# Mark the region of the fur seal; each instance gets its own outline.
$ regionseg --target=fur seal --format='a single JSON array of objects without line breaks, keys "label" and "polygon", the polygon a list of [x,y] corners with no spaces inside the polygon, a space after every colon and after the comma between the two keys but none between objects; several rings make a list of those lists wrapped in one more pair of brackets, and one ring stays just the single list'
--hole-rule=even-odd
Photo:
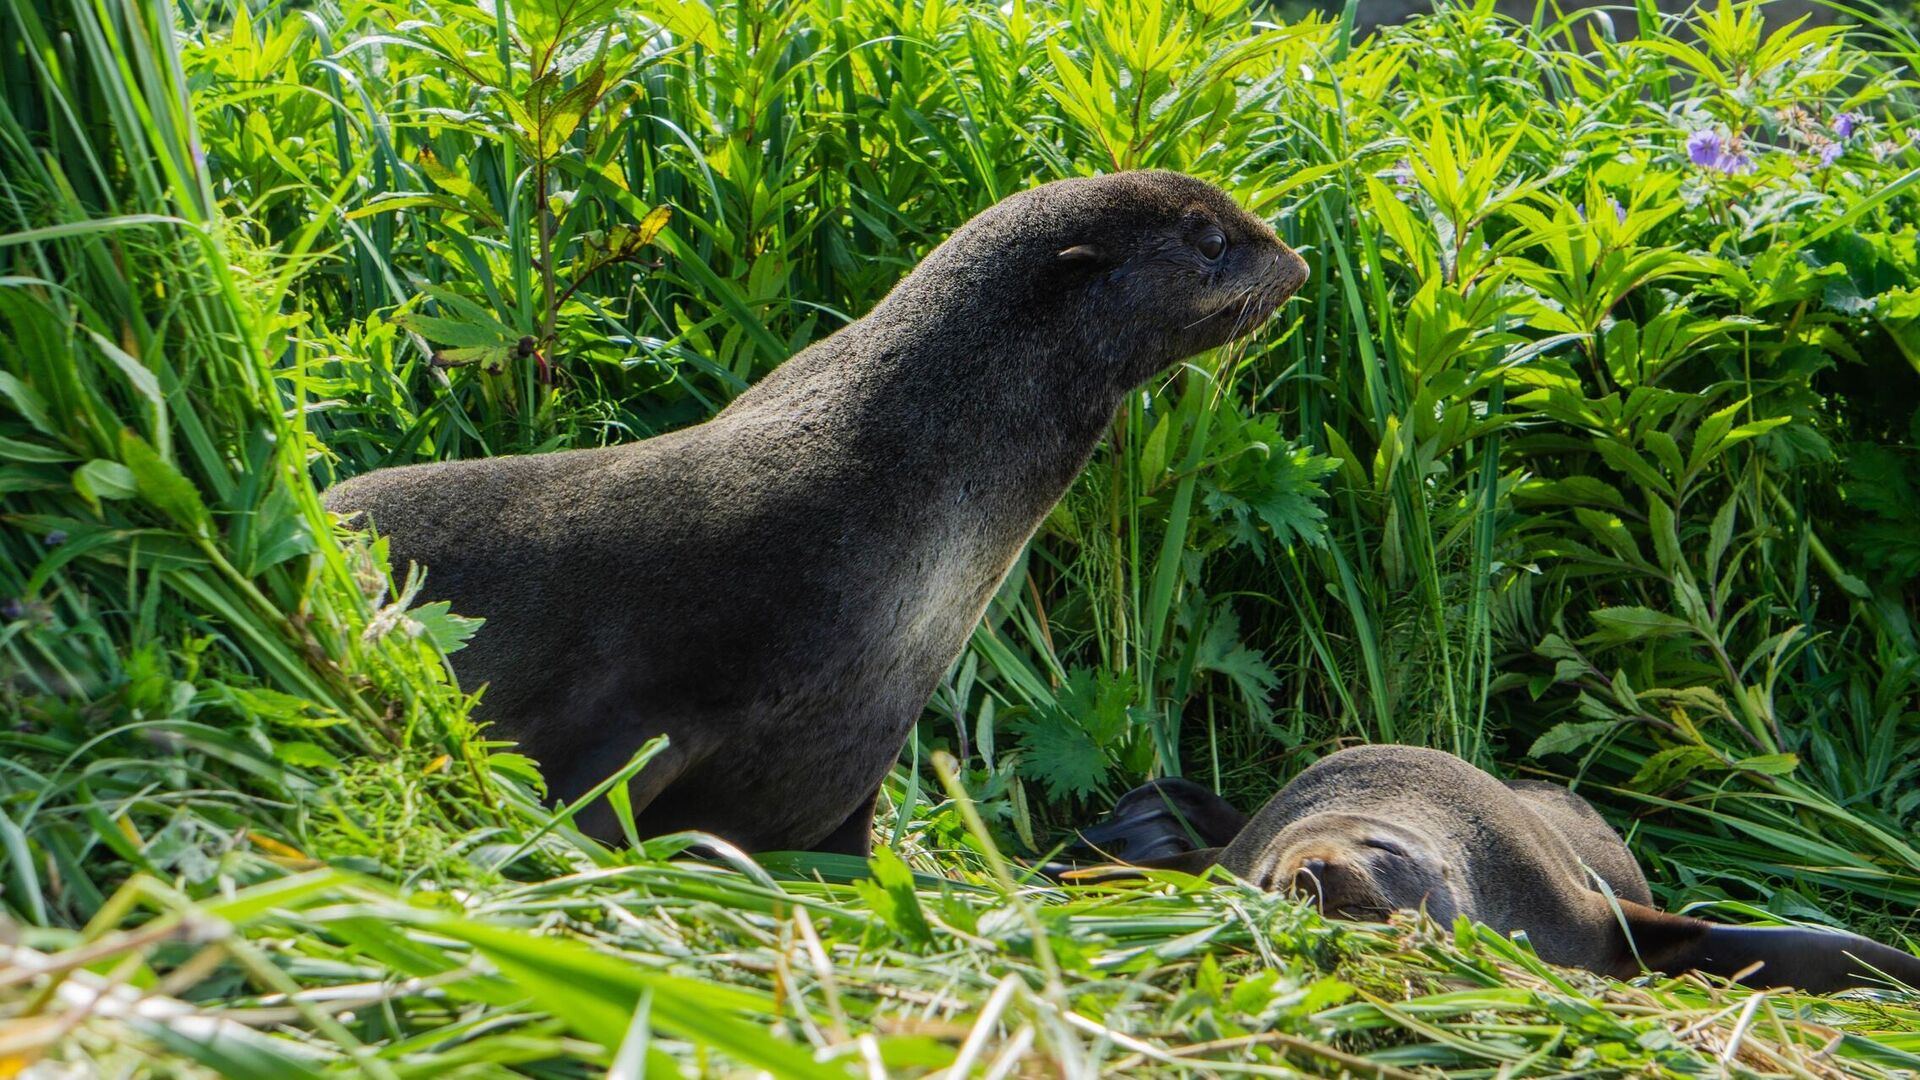
[{"label": "fur seal", "polygon": [[[541,763],[557,798],[577,798],[657,734],[671,743],[630,785],[643,831],[707,830],[751,852],[792,848],[867,854],[873,801],[907,734],[1027,540],[1083,467],[1126,394],[1175,363],[1252,331],[1306,280],[1305,262],[1218,187],[1181,174],[1141,171],[1047,183],[1011,196],[959,227],[864,317],[796,354],[706,423],[620,447],[379,469],[329,489],[329,509],[369,515],[397,567],[413,561],[430,568],[427,596],[487,622],[454,664],[465,685],[488,685],[479,713]],[[593,835],[617,838],[614,815],[601,805],[580,822]]]},{"label": "fur seal", "polygon": [[1462,914],[1505,933],[1523,929],[1542,959],[1625,979],[1646,971],[1699,971],[1758,987],[1791,986],[1818,993],[1886,984],[1886,976],[1920,988],[1920,958],[1854,934],[1801,928],[1728,926],[1656,910],[1645,878],[1623,841],[1585,799],[1560,786],[1530,781],[1501,782],[1451,753],[1409,746],[1377,745],[1340,750],[1304,770],[1231,836],[1221,833],[1238,812],[1207,790],[1186,781],[1161,780],[1123,795],[1110,819],[1082,834],[1091,845],[1122,845],[1124,858],[1135,865],[1200,872],[1215,864],[1260,888],[1289,890],[1311,898],[1328,916],[1377,921],[1393,910],[1422,908],[1443,924]]}]

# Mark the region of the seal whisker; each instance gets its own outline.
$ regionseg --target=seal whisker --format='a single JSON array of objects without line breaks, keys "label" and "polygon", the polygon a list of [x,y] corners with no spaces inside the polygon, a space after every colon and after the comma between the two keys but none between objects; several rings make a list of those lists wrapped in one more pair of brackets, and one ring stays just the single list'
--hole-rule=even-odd
[{"label": "seal whisker", "polygon": [[[1260,288],[1260,283],[1256,282],[1248,285],[1245,289],[1221,304],[1216,308],[1182,327],[1183,330],[1191,329],[1232,309],[1236,304],[1240,304],[1249,299],[1254,292]],[[1232,325],[1235,331],[1241,329],[1238,320]],[[1230,339],[1238,336],[1230,333]]]},{"label": "seal whisker", "polygon": [[1229,341],[1225,349],[1225,357],[1236,364],[1244,354],[1248,344],[1242,333],[1251,320],[1254,307],[1254,292],[1257,286],[1250,286],[1240,299],[1240,308],[1229,334]]}]

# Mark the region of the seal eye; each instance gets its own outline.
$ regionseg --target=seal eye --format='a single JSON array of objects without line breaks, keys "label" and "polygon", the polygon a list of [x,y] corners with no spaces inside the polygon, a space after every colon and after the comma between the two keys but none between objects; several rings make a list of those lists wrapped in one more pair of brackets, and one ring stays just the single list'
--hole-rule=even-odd
[{"label": "seal eye", "polygon": [[1407,857],[1407,852],[1402,846],[1392,841],[1377,837],[1368,837],[1361,842],[1364,846],[1383,851],[1403,858]]},{"label": "seal eye", "polygon": [[1210,230],[1196,240],[1195,245],[1199,252],[1209,260],[1218,260],[1225,252],[1227,245],[1226,237],[1219,230]]}]

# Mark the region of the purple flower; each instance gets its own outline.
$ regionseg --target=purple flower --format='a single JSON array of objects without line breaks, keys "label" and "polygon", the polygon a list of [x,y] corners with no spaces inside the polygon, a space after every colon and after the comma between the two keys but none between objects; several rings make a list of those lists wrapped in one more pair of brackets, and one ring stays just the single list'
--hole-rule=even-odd
[{"label": "purple flower", "polygon": [[1838,137],[1843,140],[1851,138],[1859,126],[1865,123],[1867,118],[1863,114],[1852,112],[1839,113],[1834,117],[1831,126]]},{"label": "purple flower", "polygon": [[1723,146],[1721,137],[1713,130],[1701,130],[1689,137],[1686,144],[1689,157],[1694,164],[1708,167],[1712,167],[1722,154]]},{"label": "purple flower", "polygon": [[1838,142],[1828,142],[1820,147],[1818,152],[1819,162],[1822,167],[1831,167],[1841,155],[1844,149],[1842,144]]},{"label": "purple flower", "polygon": [[1752,167],[1751,159],[1745,154],[1735,150],[1715,131],[1704,129],[1688,137],[1686,145],[1689,158],[1694,164],[1722,173],[1735,174],[1749,172]]}]

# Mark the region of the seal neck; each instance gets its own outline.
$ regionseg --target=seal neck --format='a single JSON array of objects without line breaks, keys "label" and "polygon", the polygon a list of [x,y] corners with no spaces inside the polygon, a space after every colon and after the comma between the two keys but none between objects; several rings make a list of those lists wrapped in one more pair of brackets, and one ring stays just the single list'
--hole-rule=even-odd
[{"label": "seal neck", "polygon": [[837,482],[815,474],[818,483],[839,483],[852,496],[864,492],[889,507],[870,506],[861,513],[910,531],[924,527],[949,537],[957,528],[996,551],[1021,544],[1071,485],[1109,425],[1128,387],[1115,385],[1113,358],[1078,346],[1091,335],[1035,322],[1010,328],[1000,319],[970,318],[964,308],[929,311],[888,301],[880,310],[792,357],[734,402],[728,414],[787,431],[779,439],[830,451],[806,455],[810,466],[829,461]]},{"label": "seal neck", "polygon": [[[1108,359],[1078,346],[1075,337],[1044,326],[1023,326],[1014,334],[1005,326],[955,319],[942,326],[921,325],[908,335],[895,326],[872,336],[889,344],[857,358],[865,391],[855,397],[849,420],[888,443],[900,466],[933,478],[972,480],[976,495],[1015,502],[1036,525],[1071,485],[1108,429],[1127,389],[1106,376]],[[888,430],[905,417],[909,428]]]}]

